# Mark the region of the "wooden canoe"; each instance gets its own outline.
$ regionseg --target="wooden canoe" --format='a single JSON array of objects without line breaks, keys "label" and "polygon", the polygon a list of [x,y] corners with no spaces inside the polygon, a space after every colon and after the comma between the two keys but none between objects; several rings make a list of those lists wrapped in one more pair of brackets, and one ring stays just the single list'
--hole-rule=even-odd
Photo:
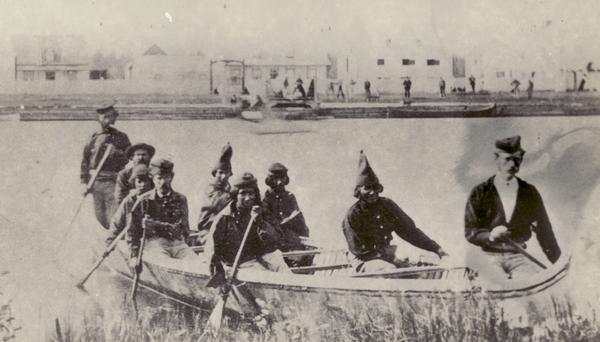
[{"label": "wooden canoe", "polygon": [[[422,266],[399,269],[393,272],[353,275],[344,263],[333,265],[323,265],[322,270],[317,267],[310,274],[294,273],[278,273],[240,268],[238,278],[251,295],[259,299],[268,306],[274,315],[287,318],[294,315],[289,308],[293,306],[295,312],[312,312],[320,305],[325,305],[346,308],[352,310],[367,307],[391,313],[406,305],[418,305],[424,301],[460,302],[467,300],[503,300],[513,298],[528,298],[544,291],[559,283],[567,274],[569,267],[569,258],[563,258],[544,271],[521,280],[509,280],[499,283],[487,283],[465,267]],[[198,309],[210,310],[218,297],[217,290],[206,286],[209,279],[208,267],[203,254],[199,253],[200,258],[196,261],[169,259],[152,260],[149,256],[144,261],[144,270],[140,276],[140,285],[152,291]],[[117,250],[121,257],[111,256],[110,267],[120,275],[127,278],[132,278],[127,265],[127,251],[122,247]],[[243,305],[232,301],[235,310],[242,311]],[[336,268],[343,272],[335,272]]]}]

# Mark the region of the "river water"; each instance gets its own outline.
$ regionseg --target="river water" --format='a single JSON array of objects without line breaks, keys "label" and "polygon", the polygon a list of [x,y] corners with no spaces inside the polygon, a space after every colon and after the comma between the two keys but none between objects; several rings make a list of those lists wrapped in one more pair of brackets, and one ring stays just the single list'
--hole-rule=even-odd
[{"label": "river water", "polygon": [[[470,247],[463,238],[463,217],[465,202],[471,188],[494,174],[493,143],[495,139],[520,134],[526,153],[520,176],[535,185],[542,194],[560,244],[566,254],[573,250],[582,255],[571,276],[580,290],[592,289],[600,258],[593,249],[600,240],[598,221],[600,162],[600,117],[578,117],[466,119],[333,120],[253,123],[234,119],[217,121],[138,121],[118,122],[117,127],[127,133],[133,142],[145,142],[156,146],[157,155],[171,159],[175,165],[174,189],[188,196],[191,226],[196,223],[202,195],[222,146],[229,141],[234,151],[232,163],[234,175],[250,170],[260,181],[265,178],[268,165],[279,161],[288,167],[291,181],[288,189],[295,193],[311,231],[311,237],[324,247],[345,246],[340,224],[348,208],[354,201],[353,194],[359,151],[364,150],[385,189],[383,195],[394,199],[414,220],[419,227],[440,244],[455,258],[464,258]],[[90,200],[86,201],[72,228],[66,229],[80,201],[79,166],[84,143],[97,127],[95,122],[6,122],[0,122],[0,176],[3,180],[0,210],[0,270],[10,271],[11,277],[6,292],[14,295],[13,305],[23,327],[22,334],[33,334],[39,327],[47,313],[79,298],[71,286],[95,257],[89,245],[93,239],[85,228],[95,225]],[[117,291],[104,296],[102,281],[99,290],[83,301],[95,301],[112,296],[115,302],[122,301],[123,285],[116,285]],[[399,241],[410,257],[424,253]],[[531,252],[545,260],[536,243],[531,242]]]}]

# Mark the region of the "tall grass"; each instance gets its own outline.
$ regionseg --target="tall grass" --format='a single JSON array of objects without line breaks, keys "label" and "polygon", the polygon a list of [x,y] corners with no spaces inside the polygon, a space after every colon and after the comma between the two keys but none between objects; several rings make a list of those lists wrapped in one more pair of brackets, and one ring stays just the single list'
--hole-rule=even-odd
[{"label": "tall grass", "polygon": [[[492,302],[472,302],[459,305],[446,305],[439,303],[423,306],[418,311],[404,310],[393,314],[375,315],[367,308],[363,310],[349,309],[321,302],[322,318],[318,320],[298,312],[296,316],[285,320],[262,320],[258,323],[252,320],[243,320],[226,317],[220,336],[222,341],[325,341],[329,342],[346,341],[429,341],[442,342],[463,341],[467,342],[486,341],[539,341],[543,342],[566,341],[600,341],[600,328],[594,311],[589,317],[580,316],[572,302],[567,297],[551,299],[551,309],[546,311],[543,318],[535,308],[529,308],[530,313],[535,316],[531,325],[520,327],[515,327],[503,308]],[[195,311],[158,308],[145,308],[139,315],[137,321],[131,310],[122,310],[115,320],[108,320],[106,316],[86,317],[75,325],[58,319],[51,340],[63,342],[84,341],[197,341],[203,331],[208,314]]]}]

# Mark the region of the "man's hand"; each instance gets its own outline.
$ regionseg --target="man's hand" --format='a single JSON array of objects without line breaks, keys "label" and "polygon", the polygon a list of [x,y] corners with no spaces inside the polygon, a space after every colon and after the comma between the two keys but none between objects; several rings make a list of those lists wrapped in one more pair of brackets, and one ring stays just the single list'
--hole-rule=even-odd
[{"label": "man's hand", "polygon": [[251,210],[252,210],[252,215],[256,216],[260,214],[262,211],[262,210],[261,206],[257,205],[256,205],[254,206],[253,206]]},{"label": "man's hand", "polygon": [[492,229],[489,236],[489,240],[492,242],[507,237],[509,233],[507,226],[501,225]]},{"label": "man's hand", "polygon": [[[129,261],[129,267],[132,273],[134,274],[139,273],[138,271],[141,271],[141,266],[140,264],[138,268],[138,258],[136,257],[131,257]],[[138,269],[139,267],[139,270]]]},{"label": "man's hand", "polygon": [[440,259],[444,259],[442,258],[449,256],[447,252],[446,252],[440,247],[436,253]]}]

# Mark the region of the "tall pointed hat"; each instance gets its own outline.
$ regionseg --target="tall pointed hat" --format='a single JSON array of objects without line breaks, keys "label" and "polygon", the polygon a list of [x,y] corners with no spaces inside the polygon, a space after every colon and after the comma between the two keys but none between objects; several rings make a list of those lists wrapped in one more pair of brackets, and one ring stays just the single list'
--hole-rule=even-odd
[{"label": "tall pointed hat", "polygon": [[230,172],[232,171],[231,160],[233,152],[232,148],[228,142],[223,148],[221,154],[221,155],[218,161],[213,168],[212,173],[213,177],[214,176],[218,168],[224,171]]},{"label": "tall pointed hat", "polygon": [[[355,190],[362,186],[371,186],[377,189],[378,192],[383,192],[383,187],[378,178],[371,167],[365,154],[361,149],[360,153],[358,167],[358,174],[356,182]],[[356,190],[355,195],[356,197]]]}]

